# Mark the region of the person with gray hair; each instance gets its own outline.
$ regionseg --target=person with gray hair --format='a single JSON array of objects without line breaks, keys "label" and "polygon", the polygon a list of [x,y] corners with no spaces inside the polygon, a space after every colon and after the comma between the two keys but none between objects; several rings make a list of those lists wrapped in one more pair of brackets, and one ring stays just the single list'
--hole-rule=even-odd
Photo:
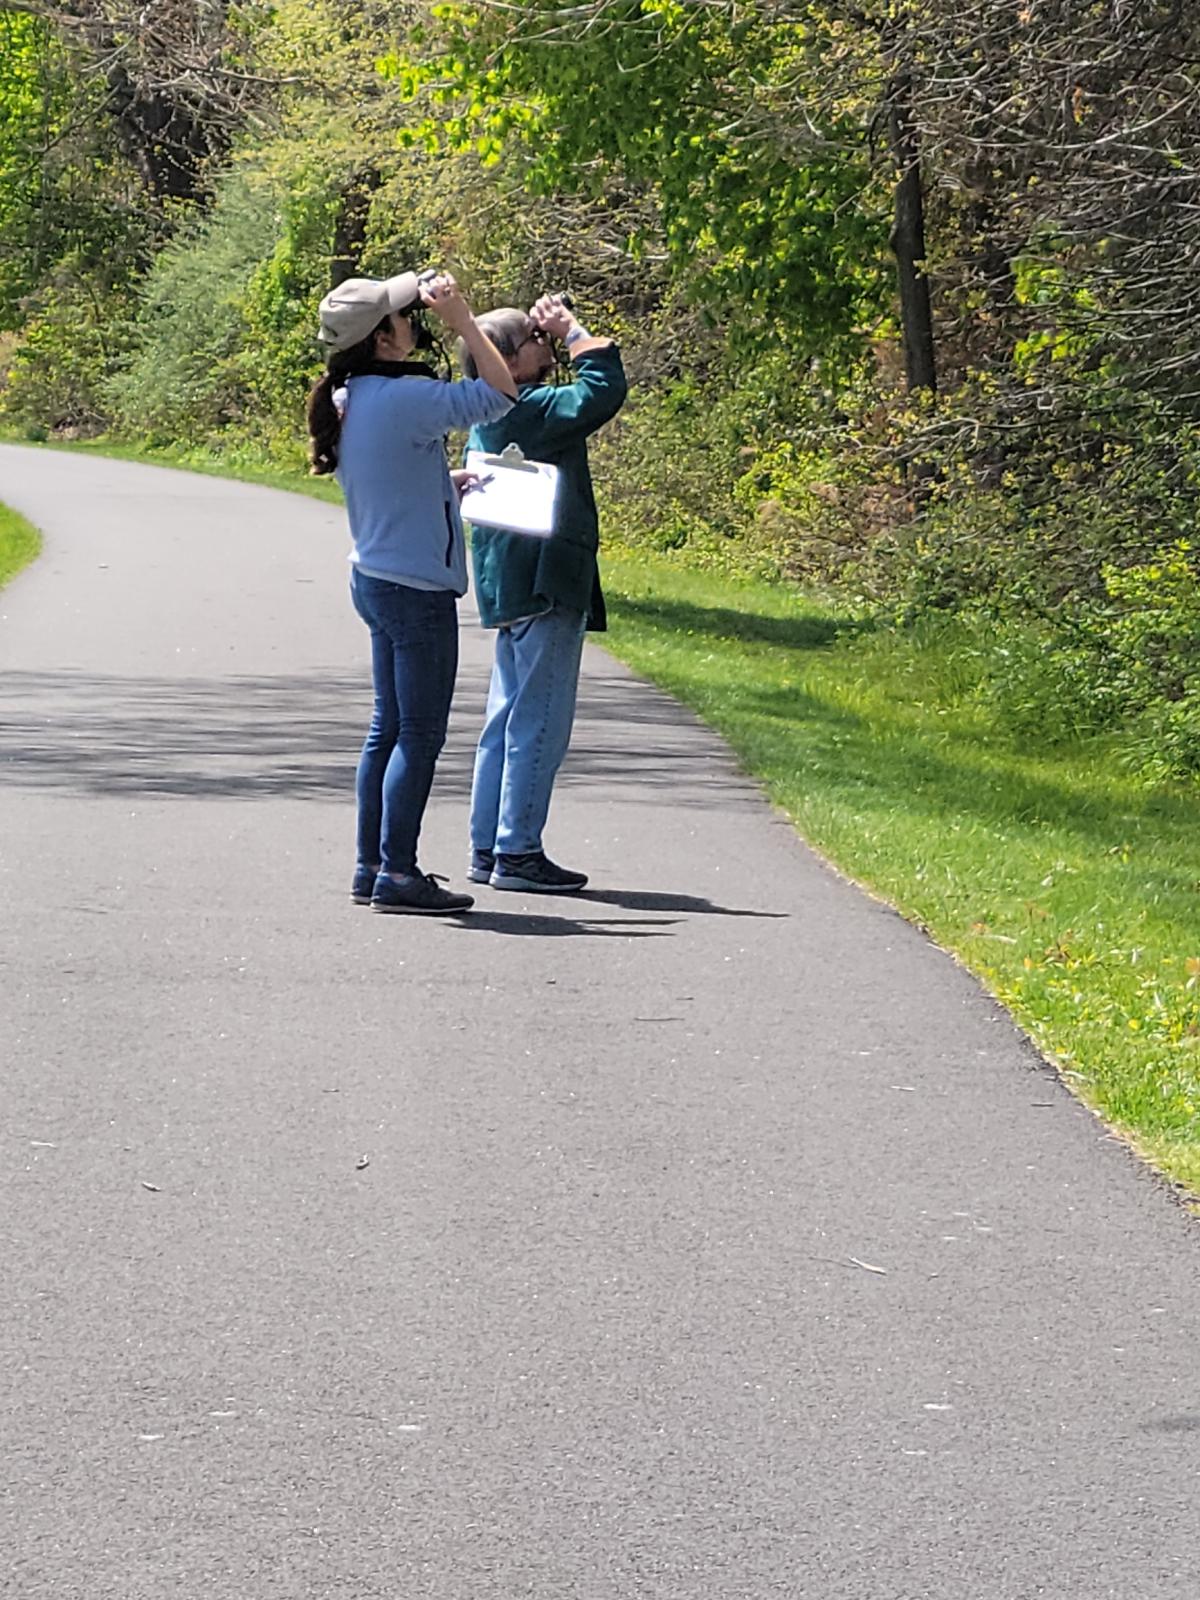
[{"label": "person with gray hair", "polygon": [[[538,893],[575,893],[587,884],[586,874],[561,867],[547,857],[542,844],[554,783],[570,741],[585,630],[604,630],[606,618],[598,564],[599,529],[586,440],[618,412],[628,392],[620,352],[614,340],[590,335],[561,295],[544,294],[528,312],[503,307],[481,315],[477,322],[503,357],[517,386],[517,403],[504,416],[474,425],[467,448],[495,454],[514,442],[528,459],[555,464],[559,474],[553,529],[547,538],[474,525],[472,547],[476,597],[483,626],[498,630],[486,715],[475,759],[471,806],[469,879],[498,889]],[[546,381],[555,364],[553,340],[560,340],[574,368],[574,381],[556,386]],[[470,349],[459,355],[468,377],[478,372]]]}]

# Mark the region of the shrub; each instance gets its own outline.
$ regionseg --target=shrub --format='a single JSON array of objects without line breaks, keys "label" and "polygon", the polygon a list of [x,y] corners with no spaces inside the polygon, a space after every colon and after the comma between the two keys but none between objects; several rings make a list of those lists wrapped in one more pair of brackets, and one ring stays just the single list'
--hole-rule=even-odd
[{"label": "shrub", "polygon": [[784,350],[740,366],[727,353],[720,330],[693,331],[686,346],[674,350],[675,362],[685,373],[633,392],[628,407],[596,445],[596,481],[612,522],[629,543],[674,550],[695,564],[822,581],[835,574],[842,578],[863,555],[866,539],[858,516],[865,481],[856,461],[829,448],[829,434],[836,431],[836,397]]},{"label": "shrub", "polygon": [[210,210],[196,213],[156,257],[139,291],[139,305],[128,355],[103,389],[118,428],[152,438],[185,439],[207,436],[248,415],[253,397],[246,378],[248,364],[268,356],[247,343],[246,299],[256,274],[275,249],[283,229],[283,212],[275,184],[241,167],[227,175]]},{"label": "shrub", "polygon": [[1190,543],[1181,540],[1152,562],[1123,569],[1105,568],[1102,597],[1068,603],[1052,618],[1030,621],[1026,616],[976,613],[981,670],[978,694],[1013,738],[1053,745],[1099,734],[1118,734],[1122,759],[1150,781],[1200,776],[1200,577]]},{"label": "shrub", "polygon": [[128,316],[128,293],[119,287],[105,288],[85,272],[75,272],[73,260],[67,259],[39,295],[36,304],[0,374],[0,415],[24,428],[29,435],[96,433],[109,425],[111,414],[105,386],[118,360]]},{"label": "shrub", "polygon": [[1109,645],[1121,684],[1136,715],[1130,745],[1130,757],[1142,772],[1154,778],[1193,778],[1200,775],[1200,564],[1189,540],[1179,540],[1154,562],[1124,570],[1105,569],[1105,583],[1113,605]]},{"label": "shrub", "polygon": [[618,528],[623,541],[660,550],[687,548],[694,557],[738,536],[742,525],[732,493],[738,442],[695,383],[684,378],[650,394],[634,392],[621,418],[600,436],[594,448],[594,476],[609,526]]}]

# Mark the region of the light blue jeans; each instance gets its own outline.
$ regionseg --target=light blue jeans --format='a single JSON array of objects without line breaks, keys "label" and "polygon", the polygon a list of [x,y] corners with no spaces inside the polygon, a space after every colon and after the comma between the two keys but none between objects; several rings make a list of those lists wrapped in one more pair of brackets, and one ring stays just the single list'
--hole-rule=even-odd
[{"label": "light blue jeans", "polygon": [[586,619],[580,611],[555,606],[549,613],[498,629],[486,716],[475,759],[470,827],[472,848],[517,855],[540,850],[554,783],[568,747],[572,728]]}]

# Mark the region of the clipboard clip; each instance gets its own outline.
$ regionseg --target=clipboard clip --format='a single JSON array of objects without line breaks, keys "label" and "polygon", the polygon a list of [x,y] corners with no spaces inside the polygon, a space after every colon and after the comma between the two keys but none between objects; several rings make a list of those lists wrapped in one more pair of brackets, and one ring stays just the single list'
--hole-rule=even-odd
[{"label": "clipboard clip", "polygon": [[539,469],[536,463],[527,462],[519,445],[513,442],[505,446],[499,455],[483,455],[480,460],[487,466],[499,466],[514,470],[537,473]]}]

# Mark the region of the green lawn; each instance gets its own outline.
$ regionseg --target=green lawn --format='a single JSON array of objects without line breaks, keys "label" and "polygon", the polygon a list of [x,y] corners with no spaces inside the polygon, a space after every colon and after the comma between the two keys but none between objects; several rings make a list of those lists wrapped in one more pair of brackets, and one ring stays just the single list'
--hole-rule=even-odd
[{"label": "green lawn", "polygon": [[692,707],[721,733],[811,843],[845,872],[889,900],[980,976],[1059,1065],[1069,1083],[1162,1170],[1200,1192],[1200,794],[1148,789],[1124,775],[1113,751],[1099,744],[1067,753],[1016,749],[955,686],[953,660],[898,634],[863,632],[786,589],[691,571],[663,559],[614,551],[606,561],[614,653]]},{"label": "green lawn", "polygon": [[0,504],[0,589],[4,586],[14,575],[35,558],[41,548],[41,540],[37,530],[15,512]]}]

